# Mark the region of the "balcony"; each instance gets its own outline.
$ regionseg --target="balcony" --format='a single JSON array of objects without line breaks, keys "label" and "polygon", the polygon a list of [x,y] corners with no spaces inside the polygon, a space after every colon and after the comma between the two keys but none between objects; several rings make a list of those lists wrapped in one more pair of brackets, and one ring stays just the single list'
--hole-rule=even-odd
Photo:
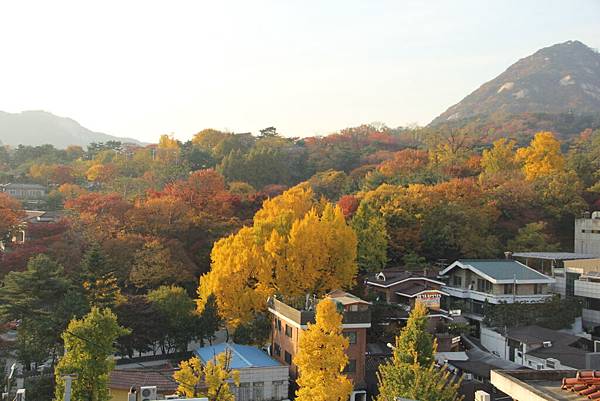
[{"label": "balcony", "polygon": [[595,282],[579,280],[574,280],[574,295],[587,298],[591,298],[600,299],[600,282]]},{"label": "balcony", "polygon": [[[271,299],[269,305],[269,310],[279,314],[301,326],[305,326],[309,323],[315,323],[315,311],[298,310],[276,299]],[[365,311],[345,311],[343,314],[343,325],[358,324],[371,324],[371,313],[370,309]]]},{"label": "balcony", "polygon": [[552,297],[552,294],[535,294],[523,295],[515,294],[517,295],[509,294],[494,294],[463,288],[443,286],[442,290],[446,292],[453,297],[466,299],[470,299],[482,302],[486,301],[493,304],[521,302],[523,303],[538,302],[542,302]]}]

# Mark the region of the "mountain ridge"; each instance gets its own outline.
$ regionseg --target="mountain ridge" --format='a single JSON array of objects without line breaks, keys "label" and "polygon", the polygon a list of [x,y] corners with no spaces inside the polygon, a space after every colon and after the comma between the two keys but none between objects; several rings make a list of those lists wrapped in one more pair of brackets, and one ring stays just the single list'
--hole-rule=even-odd
[{"label": "mountain ridge", "polygon": [[59,116],[43,110],[29,110],[18,113],[11,113],[0,111],[0,144],[12,146],[25,145],[35,146],[45,144],[50,144],[58,148],[65,148],[70,145],[87,146],[93,142],[117,141],[144,144],[140,141],[132,138],[122,138],[103,133],[91,131],[72,118]]},{"label": "mountain ridge", "polygon": [[600,113],[600,54],[576,39],[540,49],[534,53],[515,62],[502,73],[484,84],[434,119],[429,126],[469,119],[478,116],[487,116],[497,113],[512,114],[535,113],[547,113],[556,114],[573,112],[579,114]]}]

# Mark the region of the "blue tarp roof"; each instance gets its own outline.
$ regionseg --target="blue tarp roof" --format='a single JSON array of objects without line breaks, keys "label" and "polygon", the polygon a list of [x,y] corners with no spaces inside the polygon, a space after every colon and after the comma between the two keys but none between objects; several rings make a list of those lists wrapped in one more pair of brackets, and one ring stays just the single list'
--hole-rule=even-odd
[{"label": "blue tarp roof", "polygon": [[240,369],[256,367],[271,367],[280,366],[282,365],[264,352],[256,347],[231,343],[222,343],[211,346],[200,347],[195,351],[201,361],[205,363],[210,360],[214,359],[214,357],[228,350],[230,350],[232,354],[231,369]]}]

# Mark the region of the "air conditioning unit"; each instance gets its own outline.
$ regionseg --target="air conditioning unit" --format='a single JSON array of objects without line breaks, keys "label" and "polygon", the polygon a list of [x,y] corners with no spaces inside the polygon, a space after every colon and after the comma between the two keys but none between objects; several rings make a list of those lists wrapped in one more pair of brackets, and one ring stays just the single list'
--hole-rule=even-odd
[{"label": "air conditioning unit", "polygon": [[24,389],[18,389],[16,393],[15,401],[25,401],[25,394],[26,390]]},{"label": "air conditioning unit", "polygon": [[486,392],[481,390],[477,390],[475,393],[474,400],[477,401],[490,401],[491,399],[491,395]]},{"label": "air conditioning unit", "polygon": [[473,376],[472,373],[464,373],[463,375],[463,379],[467,381],[469,381],[473,380]]},{"label": "air conditioning unit", "polygon": [[143,386],[141,387],[140,388],[140,401],[148,401],[157,400],[158,396],[157,395],[157,387],[155,386]]},{"label": "air conditioning unit", "polygon": [[552,342],[550,341],[544,341],[543,343],[543,347],[546,348],[548,348],[552,346]]}]

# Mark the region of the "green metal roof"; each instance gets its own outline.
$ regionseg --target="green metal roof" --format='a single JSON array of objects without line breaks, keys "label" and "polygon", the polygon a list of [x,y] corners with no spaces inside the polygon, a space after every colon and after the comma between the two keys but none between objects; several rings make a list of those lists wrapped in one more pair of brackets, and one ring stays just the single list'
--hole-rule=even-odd
[{"label": "green metal roof", "polygon": [[458,261],[464,265],[468,265],[488,276],[496,280],[548,280],[552,280],[547,276],[542,274],[514,260],[499,259],[495,260],[477,259],[461,259]]}]

